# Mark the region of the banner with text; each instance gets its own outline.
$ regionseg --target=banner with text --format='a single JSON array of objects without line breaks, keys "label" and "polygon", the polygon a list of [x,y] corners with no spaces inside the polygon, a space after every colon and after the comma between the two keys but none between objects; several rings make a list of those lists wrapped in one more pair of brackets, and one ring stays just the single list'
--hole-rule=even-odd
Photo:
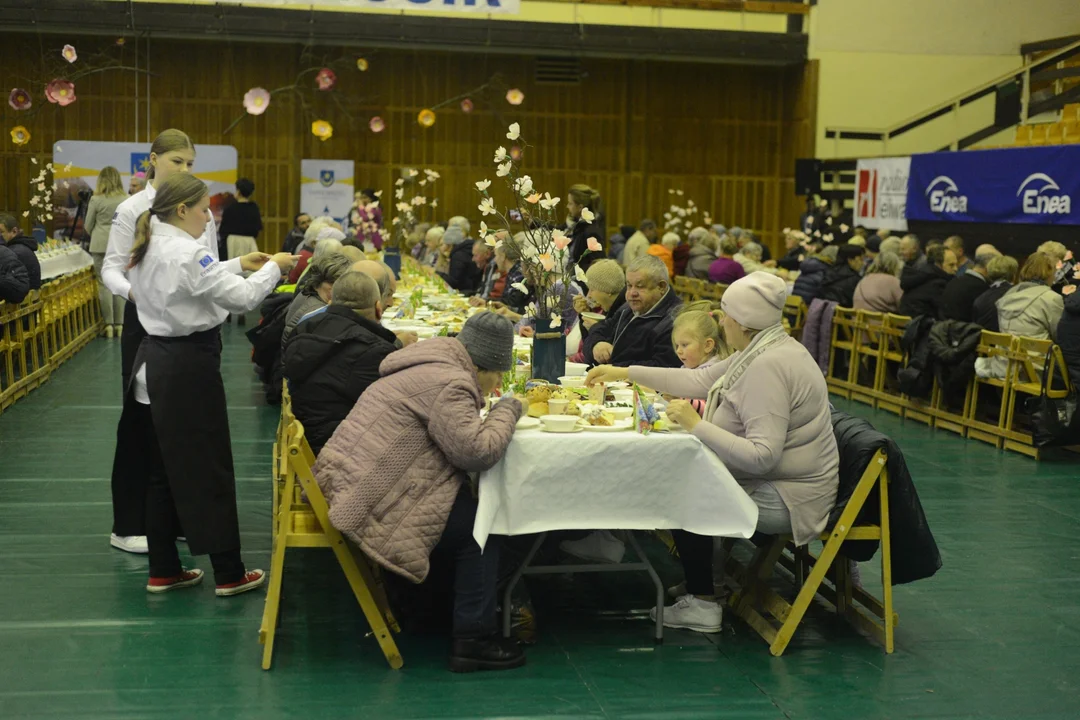
[{"label": "banner with text", "polygon": [[[356,10],[362,11],[367,10],[421,11],[472,14],[518,14],[520,10],[520,0],[320,0],[318,6],[325,9]],[[276,7],[308,8],[311,3],[303,3],[292,0],[277,0],[272,4]],[[248,0],[217,0],[227,4],[248,4]]]},{"label": "banner with text", "polygon": [[858,159],[856,167],[856,188],[854,224],[874,229],[907,230],[908,177],[911,166],[911,157]]},{"label": "banner with text", "polygon": [[354,160],[332,160],[302,159],[301,164],[302,183],[301,187],[300,210],[314,217],[329,215],[340,221],[346,217],[353,203],[354,189]]},{"label": "banner with text", "polygon": [[928,221],[1080,225],[1080,145],[1052,146],[922,154],[912,156],[907,206],[909,219]]}]

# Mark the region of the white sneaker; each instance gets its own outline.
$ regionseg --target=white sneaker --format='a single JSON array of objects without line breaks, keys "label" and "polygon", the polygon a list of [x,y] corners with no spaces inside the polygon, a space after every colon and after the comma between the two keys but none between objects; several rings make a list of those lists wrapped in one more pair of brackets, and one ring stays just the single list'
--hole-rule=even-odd
[{"label": "white sneaker", "polygon": [[561,542],[559,546],[562,551],[577,558],[593,562],[615,564],[621,563],[625,553],[625,544],[609,531],[603,530],[594,532],[579,540],[570,540]]},{"label": "white sneaker", "polygon": [[[688,594],[682,596],[671,606],[665,608],[663,623],[665,627],[676,629],[685,629],[705,633],[720,633],[722,626],[722,607],[718,602],[699,599],[693,595]],[[650,611],[650,617],[654,622],[656,618],[656,607]]]},{"label": "white sneaker", "polygon": [[110,545],[113,547],[129,553],[138,554],[148,554],[148,549],[147,540],[145,536],[132,536],[122,537],[115,534],[111,534],[110,539]]}]

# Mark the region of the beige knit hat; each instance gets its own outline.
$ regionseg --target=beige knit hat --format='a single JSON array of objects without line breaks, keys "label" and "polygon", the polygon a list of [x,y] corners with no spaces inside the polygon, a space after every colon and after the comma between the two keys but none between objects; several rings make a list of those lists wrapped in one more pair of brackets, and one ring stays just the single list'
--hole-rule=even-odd
[{"label": "beige knit hat", "polygon": [[621,266],[615,260],[605,259],[592,263],[586,273],[586,283],[590,289],[611,294],[621,294],[625,288],[625,274]]},{"label": "beige knit hat", "polygon": [[753,330],[763,330],[781,322],[783,310],[787,294],[787,287],[785,281],[769,273],[758,271],[750,274],[732,283],[722,295],[721,306],[723,311],[744,327]]}]

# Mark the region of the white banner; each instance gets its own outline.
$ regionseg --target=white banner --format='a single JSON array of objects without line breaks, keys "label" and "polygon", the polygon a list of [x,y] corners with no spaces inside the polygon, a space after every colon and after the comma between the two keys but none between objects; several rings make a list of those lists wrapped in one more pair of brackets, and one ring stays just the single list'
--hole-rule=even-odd
[{"label": "white banner", "polygon": [[323,215],[329,215],[340,221],[346,217],[353,203],[354,193],[354,160],[332,160],[302,159],[301,164],[302,183],[301,188],[300,211],[315,217]]},{"label": "white banner", "polygon": [[[321,0],[317,3],[320,8],[351,10],[378,10],[439,12],[473,14],[518,14],[520,10],[520,0]],[[275,7],[308,9],[311,4],[288,0],[264,0],[263,4]],[[217,0],[226,4],[249,4],[248,0]]]},{"label": "white banner", "polygon": [[[55,220],[55,231],[66,235],[78,207],[80,191],[95,190],[98,173],[107,166],[116,167],[126,188],[132,175],[137,172],[145,172],[149,167],[150,143],[97,142],[60,140],[53,145],[54,174],[57,187],[54,194]],[[237,177],[238,154],[235,146],[197,145],[194,174],[208,184],[215,218],[219,221],[221,210],[232,201]]]},{"label": "white banner", "polygon": [[908,230],[906,210],[908,182],[911,164],[910,157],[857,159],[854,224],[874,229],[885,229],[903,231]]}]

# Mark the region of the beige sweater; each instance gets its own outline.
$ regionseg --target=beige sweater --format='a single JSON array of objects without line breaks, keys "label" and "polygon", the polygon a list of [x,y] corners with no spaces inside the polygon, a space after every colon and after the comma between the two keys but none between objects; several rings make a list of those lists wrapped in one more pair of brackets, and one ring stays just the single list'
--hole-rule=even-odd
[{"label": "beige sweater", "polygon": [[[833,431],[827,389],[822,373],[806,349],[796,340],[789,338],[756,358],[730,389],[712,417],[698,424],[692,433],[714,451],[748,493],[763,481],[772,481],[790,511],[795,542],[806,545],[824,530],[838,490],[839,455]],[[706,398],[711,387],[727,371],[731,358],[699,370],[631,366],[630,379],[653,389],[681,397]]]}]

